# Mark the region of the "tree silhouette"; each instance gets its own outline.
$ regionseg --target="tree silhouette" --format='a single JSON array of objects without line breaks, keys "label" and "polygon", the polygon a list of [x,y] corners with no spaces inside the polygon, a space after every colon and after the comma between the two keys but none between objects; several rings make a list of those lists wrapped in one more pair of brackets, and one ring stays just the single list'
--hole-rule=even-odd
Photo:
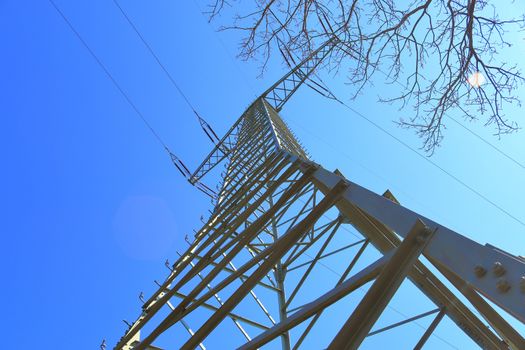
[{"label": "tree silhouette", "polygon": [[432,153],[442,140],[445,113],[452,109],[459,109],[467,120],[483,119],[485,125],[492,125],[498,135],[517,130],[518,124],[504,115],[503,108],[505,104],[520,103],[513,92],[524,79],[515,66],[505,61],[499,51],[512,45],[505,38],[506,31],[524,29],[524,17],[500,19],[495,10],[504,6],[504,2],[476,0],[413,0],[409,1],[377,0],[360,1],[356,0],[261,0],[249,2],[214,0],[208,6],[211,21],[224,13],[229,24],[220,28],[244,31],[239,54],[244,59],[262,57],[264,69],[271,55],[277,53],[288,63],[295,57],[305,57],[321,43],[334,35],[341,41],[331,55],[328,64],[332,69],[340,68],[343,59],[350,58],[348,75],[352,88],[351,97],[356,97],[378,72],[386,74],[388,82],[398,82],[402,86],[394,96],[380,97],[383,102],[399,102],[401,107],[413,107],[411,117],[398,121],[401,126],[415,129],[423,142],[425,152]]}]

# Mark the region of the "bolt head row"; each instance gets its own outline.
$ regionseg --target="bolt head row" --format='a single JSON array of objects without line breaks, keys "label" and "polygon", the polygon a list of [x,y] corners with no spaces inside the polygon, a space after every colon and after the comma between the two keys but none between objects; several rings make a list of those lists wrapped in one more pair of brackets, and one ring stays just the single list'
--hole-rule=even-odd
[{"label": "bolt head row", "polygon": [[[500,278],[506,274],[506,270],[501,262],[495,262],[492,267],[493,273],[496,277],[501,277],[496,281],[496,286],[499,292],[504,293],[508,292],[512,287],[508,280],[504,278]],[[481,265],[476,265],[474,268],[474,273],[476,277],[480,278],[484,277],[487,273],[487,269]],[[519,284],[521,292],[525,294],[525,275],[520,278]]]}]

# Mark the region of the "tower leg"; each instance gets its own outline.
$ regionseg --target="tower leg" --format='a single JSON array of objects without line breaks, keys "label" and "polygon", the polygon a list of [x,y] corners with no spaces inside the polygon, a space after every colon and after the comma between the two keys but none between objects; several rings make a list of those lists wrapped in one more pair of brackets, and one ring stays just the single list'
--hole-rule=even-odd
[{"label": "tower leg", "polygon": [[433,234],[419,219],[392,256],[389,261],[350,317],[333,340],[328,348],[330,350],[350,350],[357,349],[368,334],[388,303],[399,287],[414,263],[415,263]]}]

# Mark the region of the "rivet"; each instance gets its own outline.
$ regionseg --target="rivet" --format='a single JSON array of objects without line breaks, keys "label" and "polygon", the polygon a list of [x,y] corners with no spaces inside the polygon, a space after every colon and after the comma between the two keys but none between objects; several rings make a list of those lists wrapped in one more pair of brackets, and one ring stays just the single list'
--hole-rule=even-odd
[{"label": "rivet", "polygon": [[423,230],[425,237],[427,237],[431,235],[432,235],[433,231],[430,227],[425,226],[424,230]]},{"label": "rivet", "polygon": [[503,276],[506,272],[505,268],[503,266],[500,262],[495,262],[493,266],[493,271],[496,276],[499,277]]},{"label": "rivet", "polygon": [[506,293],[511,287],[511,286],[506,279],[499,279],[496,285],[498,290],[502,293]]},{"label": "rivet", "polygon": [[484,277],[486,275],[487,271],[483,266],[479,265],[476,265],[474,269],[475,275],[479,278]]},{"label": "rivet", "polygon": [[428,238],[432,233],[432,230],[429,228],[425,226],[417,235],[415,238],[416,243],[419,244],[424,244]]}]

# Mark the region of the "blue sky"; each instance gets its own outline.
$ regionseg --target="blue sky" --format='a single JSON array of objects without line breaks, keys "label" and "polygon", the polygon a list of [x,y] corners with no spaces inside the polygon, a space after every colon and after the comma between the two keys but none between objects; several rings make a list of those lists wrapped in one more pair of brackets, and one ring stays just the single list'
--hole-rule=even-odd
[{"label": "blue sky", "polygon": [[[0,1],[0,29],[2,44],[0,105],[2,109],[1,148],[3,164],[1,195],[3,199],[2,284],[4,348],[29,349],[37,345],[43,349],[96,349],[104,337],[112,345],[126,329],[121,319],[134,320],[140,307],[138,293],[154,291],[153,279],[162,280],[167,272],[163,262],[185,248],[184,235],[199,227],[199,216],[210,208],[209,201],[182,179],[158,143],[48,1]],[[407,206],[481,243],[490,243],[517,255],[525,255],[525,228],[348,110],[303,88],[281,113],[315,159],[329,169],[339,168],[349,179],[381,194],[388,188]],[[242,63],[235,58],[238,36],[234,33],[216,33],[200,12],[205,2],[141,1],[122,0],[122,5],[200,113],[221,135],[261,91],[286,71],[278,62],[271,62],[270,69],[259,79],[258,62]],[[140,110],[174,152],[194,169],[212,147],[188,107],[136,36],[111,0],[78,1],[55,1]],[[452,123],[448,124],[443,145],[431,159],[524,222],[525,214],[523,204],[525,171]],[[417,149],[420,140],[410,131],[399,129],[393,122],[408,113],[376,102],[378,93],[390,88],[375,84],[350,105]],[[523,164],[525,160],[525,135],[520,132],[497,139],[480,121],[467,126]],[[522,33],[510,33],[514,46],[507,56],[520,64],[525,50]],[[324,74],[324,80],[340,97],[347,97],[344,74],[334,77]],[[507,115],[524,125],[521,108],[508,109]],[[518,11],[525,11],[524,4],[514,4]],[[525,100],[522,89],[516,93]]]}]

